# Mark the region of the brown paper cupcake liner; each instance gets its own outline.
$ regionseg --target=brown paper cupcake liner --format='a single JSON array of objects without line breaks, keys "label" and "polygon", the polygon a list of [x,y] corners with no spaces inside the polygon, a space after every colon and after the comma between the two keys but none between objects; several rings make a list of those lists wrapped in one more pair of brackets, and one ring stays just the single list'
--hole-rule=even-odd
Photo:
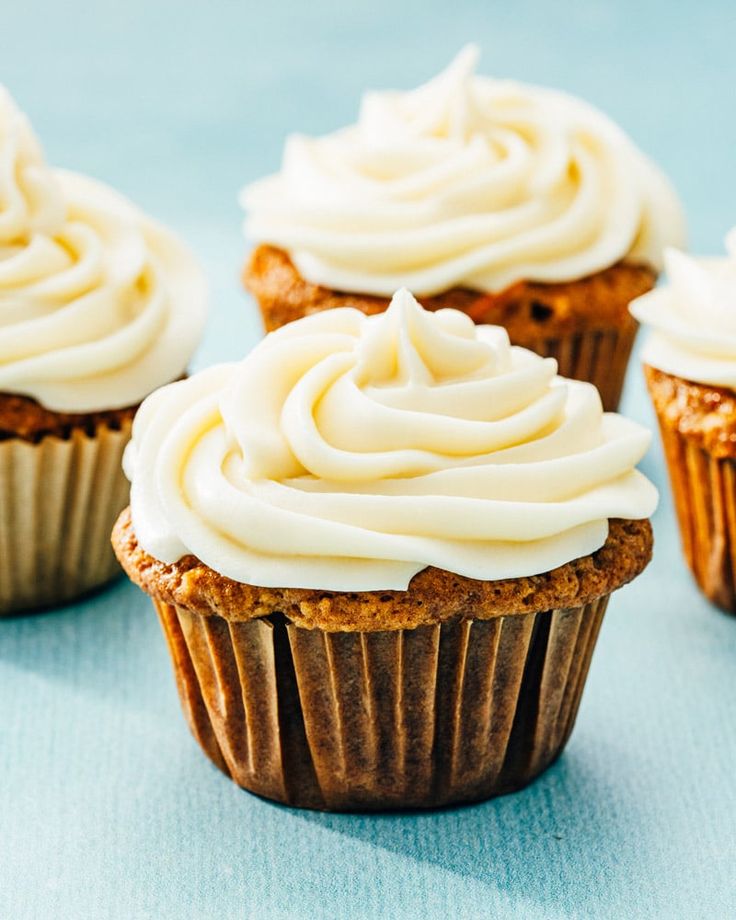
[{"label": "brown paper cupcake liner", "polygon": [[600,393],[604,411],[616,411],[619,404],[630,356],[638,328],[636,323],[628,323],[621,330],[591,330],[556,338],[536,337],[516,343],[545,357],[555,358],[558,363],[558,372],[561,376],[589,382],[595,385]]},{"label": "brown paper cupcake liner", "polygon": [[669,425],[660,415],[658,419],[673,493],[684,555],[696,581],[706,597],[725,611],[736,614],[736,463],[732,458],[716,458],[699,444]]},{"label": "brown paper cupcake liner", "polygon": [[127,503],[129,486],[121,468],[123,450],[130,437],[131,423],[126,420],[119,430],[100,425],[92,437],[81,429],[74,430],[69,438],[46,436],[36,443],[15,438],[0,442],[0,615],[50,606],[68,601],[100,586],[121,572],[110,545],[109,534],[117,516]]},{"label": "brown paper cupcake liner", "polygon": [[205,616],[154,600],[170,650],[182,705],[192,732],[210,759],[239,785],[259,795],[294,806],[335,810],[361,810],[434,807],[482,799],[524,787],[560,754],[572,730],[595,644],[609,595],[581,607],[390,631],[368,632],[328,632],[297,627],[279,615],[237,623],[216,615]]}]

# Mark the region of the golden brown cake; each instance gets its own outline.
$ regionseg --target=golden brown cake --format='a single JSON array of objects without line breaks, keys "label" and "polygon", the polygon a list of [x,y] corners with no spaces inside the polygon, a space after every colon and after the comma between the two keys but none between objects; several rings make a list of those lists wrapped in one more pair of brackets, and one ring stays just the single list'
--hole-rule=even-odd
[{"label": "golden brown cake", "polygon": [[47,409],[35,400],[28,397],[7,393],[0,393],[0,441],[16,438],[33,443],[38,442],[42,437],[51,436],[62,439],[73,437],[75,432],[92,436],[101,426],[115,431],[119,431],[131,424],[138,407],[134,406],[118,409],[85,413],[57,412]]},{"label": "golden brown cake", "polygon": [[220,615],[232,622],[243,622],[277,613],[285,615],[296,626],[328,632],[353,631],[369,632],[414,628],[469,618],[481,620],[560,608],[580,607],[613,592],[639,575],[651,558],[652,534],[649,521],[612,521],[605,545],[595,553],[539,575],[491,582],[468,578],[429,566],[413,577],[407,591],[334,592],[310,589],[273,589],[244,584],[222,576],[191,555],[167,565],[153,558],[139,547],[127,508],[116,521],[111,542],[130,579],[150,595],[203,616]]}]

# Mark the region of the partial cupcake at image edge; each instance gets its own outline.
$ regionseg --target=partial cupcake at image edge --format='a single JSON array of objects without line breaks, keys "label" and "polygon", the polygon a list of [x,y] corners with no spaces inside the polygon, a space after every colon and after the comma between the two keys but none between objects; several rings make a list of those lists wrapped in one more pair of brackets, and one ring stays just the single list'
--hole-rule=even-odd
[{"label": "partial cupcake at image edge", "polygon": [[0,615],[46,607],[71,600],[104,584],[121,571],[109,546],[109,529],[128,500],[129,488],[120,466],[138,404],[156,388],[181,377],[202,334],[206,296],[202,272],[184,244],[108,187],[89,178],[48,167],[31,125],[0,85]]},{"label": "partial cupcake at image edge", "polygon": [[403,289],[384,313],[369,317],[354,309],[323,311],[274,331],[241,363],[216,366],[156,392],[140,408],[124,462],[132,483],[131,504],[115,525],[112,544],[127,575],[152,597],[168,644],[184,713],[205,754],[238,784],[254,793],[295,806],[339,810],[431,807],[481,799],[523,787],[558,757],[571,732],[609,594],[639,575],[650,559],[656,490],[635,468],[650,443],[649,431],[619,415],[603,413],[598,392],[591,384],[557,378],[555,361],[511,345],[503,328],[475,324],[459,310],[426,311]]},{"label": "partial cupcake at image edge", "polygon": [[474,75],[478,52],[470,45],[439,76],[414,91],[369,92],[364,96],[357,124],[322,137],[289,136],[279,173],[246,186],[241,195],[247,238],[256,245],[244,269],[244,284],[258,301],[267,331],[321,309],[349,306],[370,314],[384,310],[394,290],[406,285],[428,309],[459,308],[476,322],[504,325],[514,343],[558,360],[561,375],[594,382],[608,411],[617,407],[637,325],[627,309],[630,301],[655,286],[665,245],[684,246],[684,221],[679,201],[662,173],[609,118],[577,98],[546,88]]},{"label": "partial cupcake at image edge", "polygon": [[632,314],[651,331],[642,353],[646,379],[660,428],[686,561],[705,596],[724,610],[736,614],[736,228],[726,237],[727,257],[695,258],[673,249],[665,254],[668,283],[631,304]]}]

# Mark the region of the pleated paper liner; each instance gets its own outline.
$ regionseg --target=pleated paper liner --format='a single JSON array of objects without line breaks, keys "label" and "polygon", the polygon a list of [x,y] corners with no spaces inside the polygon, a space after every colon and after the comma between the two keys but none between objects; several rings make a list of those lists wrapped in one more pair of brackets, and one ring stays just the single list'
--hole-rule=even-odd
[{"label": "pleated paper liner", "polygon": [[362,810],[433,807],[488,798],[526,786],[560,754],[572,730],[596,640],[608,600],[608,595],[582,607],[381,632],[328,632],[297,627],[279,615],[239,623],[154,601],[170,650],[182,705],[192,732],[210,759],[239,785],[259,795],[294,806],[330,810]]},{"label": "pleated paper liner", "polygon": [[0,442],[0,615],[41,608],[69,601],[103,585],[121,572],[110,545],[109,534],[117,516],[128,502],[129,486],[121,467],[123,450],[130,437],[131,423],[127,420],[118,431],[104,425],[98,427],[93,436],[78,428],[66,439],[48,435],[35,444],[17,438]]},{"label": "pleated paper liner", "polygon": [[698,585],[706,597],[726,612],[736,613],[736,463],[730,458],[716,458],[694,441],[673,428],[660,416],[659,423],[679,525],[683,550],[688,565]]},{"label": "pleated paper liner", "polygon": [[604,411],[616,411],[619,404],[628,364],[638,327],[633,321],[620,329],[590,330],[555,338],[542,336],[529,338],[516,343],[546,357],[556,358],[558,365],[558,372],[561,376],[589,382],[595,385],[600,393]]}]

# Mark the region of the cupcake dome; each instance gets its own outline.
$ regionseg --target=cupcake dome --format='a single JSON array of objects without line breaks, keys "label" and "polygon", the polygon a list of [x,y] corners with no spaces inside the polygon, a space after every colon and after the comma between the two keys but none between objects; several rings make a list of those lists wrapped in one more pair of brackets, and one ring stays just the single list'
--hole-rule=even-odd
[{"label": "cupcake dome", "polygon": [[606,541],[609,518],[647,518],[656,504],[656,490],[633,468],[649,446],[648,431],[617,415],[603,415],[597,391],[588,384],[556,378],[556,362],[511,345],[503,328],[477,326],[459,311],[426,312],[407,291],[401,290],[387,312],[370,318],[349,308],[316,314],[269,335],[241,364],[219,366],[161,390],[143,404],[125,462],[132,482],[132,516],[139,542],[152,556],[169,563],[191,553],[224,576],[246,583],[340,591],[406,589],[413,575],[428,565],[485,580],[534,575],[595,551]]}]

